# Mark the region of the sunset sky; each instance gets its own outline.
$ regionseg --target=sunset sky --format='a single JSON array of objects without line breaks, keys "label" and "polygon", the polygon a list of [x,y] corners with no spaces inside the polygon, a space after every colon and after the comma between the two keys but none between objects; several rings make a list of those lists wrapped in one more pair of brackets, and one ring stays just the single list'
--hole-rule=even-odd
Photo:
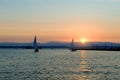
[{"label": "sunset sky", "polygon": [[55,41],[71,41],[72,38],[75,38],[76,41],[78,41],[82,38],[84,38],[88,40],[89,41],[119,41],[120,39],[120,0],[0,0],[0,42],[32,42],[35,35],[37,36],[38,41],[42,42]]}]

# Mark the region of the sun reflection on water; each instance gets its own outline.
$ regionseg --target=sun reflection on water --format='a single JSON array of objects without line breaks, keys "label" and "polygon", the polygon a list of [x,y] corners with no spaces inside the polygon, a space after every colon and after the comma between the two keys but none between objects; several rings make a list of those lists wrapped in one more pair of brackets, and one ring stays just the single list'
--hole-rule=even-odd
[{"label": "sun reflection on water", "polygon": [[79,80],[89,80],[91,76],[89,74],[91,71],[89,66],[87,62],[87,57],[86,52],[87,51],[83,50],[81,51],[80,52],[80,59],[79,72],[80,70]]}]

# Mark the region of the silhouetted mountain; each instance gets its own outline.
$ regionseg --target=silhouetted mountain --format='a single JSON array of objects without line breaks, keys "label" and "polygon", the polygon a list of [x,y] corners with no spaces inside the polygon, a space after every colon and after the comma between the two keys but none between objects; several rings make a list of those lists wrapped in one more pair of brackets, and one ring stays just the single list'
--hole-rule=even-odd
[{"label": "silhouetted mountain", "polygon": [[[74,47],[79,48],[107,48],[105,47],[109,48],[113,47],[118,46],[120,47],[120,43],[105,42],[90,42],[86,43],[82,44],[84,43],[75,42],[74,45]],[[71,46],[71,42],[50,42],[46,43],[38,43],[39,48],[70,48]],[[27,49],[32,48],[33,48],[33,43],[21,43],[7,42],[1,42],[0,44],[0,48],[29,48]]]}]

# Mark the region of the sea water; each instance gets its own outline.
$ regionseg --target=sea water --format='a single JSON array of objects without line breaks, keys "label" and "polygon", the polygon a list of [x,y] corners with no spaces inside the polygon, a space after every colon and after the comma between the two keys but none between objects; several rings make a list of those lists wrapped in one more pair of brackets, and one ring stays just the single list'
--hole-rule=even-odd
[{"label": "sea water", "polygon": [[34,50],[30,49],[0,49],[0,80],[120,80],[120,52],[118,51],[87,51],[83,50],[74,52],[72,52],[66,49],[41,49],[38,53],[34,53]]}]

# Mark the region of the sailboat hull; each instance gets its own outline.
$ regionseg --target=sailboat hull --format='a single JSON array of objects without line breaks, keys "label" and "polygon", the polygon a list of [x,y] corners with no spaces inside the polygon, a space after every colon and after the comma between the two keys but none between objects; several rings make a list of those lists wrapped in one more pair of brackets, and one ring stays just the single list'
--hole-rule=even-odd
[{"label": "sailboat hull", "polygon": [[35,49],[34,52],[39,52],[39,49]]}]

